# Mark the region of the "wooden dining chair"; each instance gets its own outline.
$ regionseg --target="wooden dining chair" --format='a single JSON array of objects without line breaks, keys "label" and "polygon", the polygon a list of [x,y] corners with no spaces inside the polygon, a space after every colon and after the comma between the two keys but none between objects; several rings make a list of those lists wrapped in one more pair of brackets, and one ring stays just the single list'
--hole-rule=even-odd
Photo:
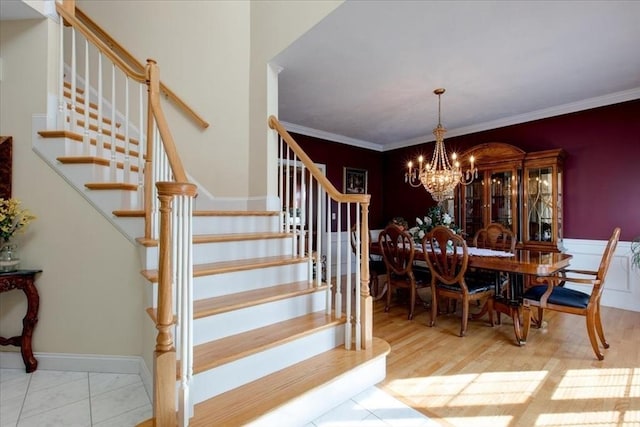
[{"label": "wooden dining chair", "polygon": [[386,267],[387,275],[387,295],[386,299],[385,312],[389,311],[394,288],[403,288],[408,290],[409,294],[409,309],[408,320],[413,319],[417,291],[418,281],[414,273],[413,266],[415,251],[413,239],[409,233],[396,225],[390,224],[384,230],[380,232],[378,242]]},{"label": "wooden dining chair", "polygon": [[431,283],[432,297],[430,326],[434,326],[438,312],[438,306],[444,298],[452,299],[461,301],[462,307],[462,313],[460,337],[466,336],[469,314],[469,306],[471,301],[480,300],[486,300],[491,327],[494,325],[493,306],[493,300],[495,285],[493,281],[484,282],[478,281],[467,283],[465,276],[467,270],[469,257],[467,245],[464,239],[445,226],[437,226],[424,236],[422,243],[424,258],[431,272]]},{"label": "wooden dining chair", "polygon": [[514,252],[516,244],[516,237],[512,230],[499,223],[491,223],[488,226],[477,231],[473,238],[473,246],[480,248],[484,248],[509,252]]},{"label": "wooden dining chair", "polygon": [[[379,286],[380,278],[386,276],[386,266],[383,259],[374,259],[370,250],[369,253],[369,273],[370,277],[369,284],[370,293],[373,298],[378,299],[381,293]],[[354,224],[351,228],[351,246],[353,254],[357,254],[356,250],[360,240],[357,234],[356,225]],[[369,229],[369,242],[371,245],[372,239],[371,232]]]},{"label": "wooden dining chair", "polygon": [[[510,229],[499,223],[492,223],[477,231],[473,238],[472,245],[475,247],[514,253],[517,241],[515,233]],[[509,296],[509,274],[480,269],[474,269],[467,274],[467,281],[473,280],[485,282],[498,279],[500,287],[500,294],[508,298]],[[501,325],[501,313],[497,312],[497,323]]]},{"label": "wooden dining chair", "polygon": [[[604,360],[604,355],[600,350],[597,336],[604,348],[609,348],[604,335],[600,312],[600,301],[607,273],[620,236],[620,228],[616,227],[604,250],[598,271],[576,270],[566,269],[556,275],[538,278],[538,282],[546,282],[546,284],[531,287],[523,294],[523,341],[526,342],[532,318],[531,307],[538,307],[537,326],[541,327],[544,310],[548,310],[585,316],[587,331],[594,353],[599,360]],[[580,291],[566,287],[557,286],[561,283],[573,283],[591,286],[590,293]],[[570,276],[571,274],[577,274],[583,277]]]}]

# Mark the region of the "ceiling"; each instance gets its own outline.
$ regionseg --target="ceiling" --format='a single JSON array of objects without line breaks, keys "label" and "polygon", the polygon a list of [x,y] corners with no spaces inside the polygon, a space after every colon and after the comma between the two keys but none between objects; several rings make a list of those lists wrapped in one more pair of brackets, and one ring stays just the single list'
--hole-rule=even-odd
[{"label": "ceiling", "polygon": [[348,0],[271,61],[282,68],[279,77],[279,117],[291,131],[382,151],[435,140],[431,132],[437,123],[438,101],[432,90],[440,87],[447,88],[442,100],[442,124],[449,130],[445,138],[640,98],[640,1],[422,1]]}]

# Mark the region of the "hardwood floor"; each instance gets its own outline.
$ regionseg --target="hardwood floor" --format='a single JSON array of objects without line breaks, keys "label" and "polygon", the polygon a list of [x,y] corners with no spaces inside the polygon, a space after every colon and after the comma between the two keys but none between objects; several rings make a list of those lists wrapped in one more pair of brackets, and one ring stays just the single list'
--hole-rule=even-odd
[{"label": "hardwood floor", "polygon": [[374,335],[387,341],[392,346],[387,361],[387,376],[379,387],[444,426],[497,427],[640,426],[640,313],[603,307],[602,318],[605,334],[610,345],[602,362],[597,360],[590,346],[584,317],[549,312],[544,314],[548,325],[545,329],[531,329],[526,346],[516,347],[512,320],[502,316],[502,325],[490,327],[486,318],[470,321],[467,337],[458,337],[460,325],[459,313],[439,316],[433,329],[427,326],[429,315],[426,308],[416,307],[414,321],[407,321],[407,306],[397,303],[385,314],[383,301],[375,301],[374,306]]}]

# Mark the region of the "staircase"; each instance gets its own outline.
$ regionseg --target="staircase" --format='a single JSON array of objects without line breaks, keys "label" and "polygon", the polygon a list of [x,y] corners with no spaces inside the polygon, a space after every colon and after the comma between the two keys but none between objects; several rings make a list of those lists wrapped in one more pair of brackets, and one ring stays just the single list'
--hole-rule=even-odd
[{"label": "staircase", "polygon": [[[357,298],[342,300],[341,293],[353,293],[340,281],[331,280],[342,290],[332,289],[328,283],[313,277],[314,259],[299,244],[301,234],[283,228],[281,211],[248,211],[221,207],[203,191],[194,202],[191,247],[184,249],[191,254],[193,294],[177,295],[172,305],[174,314],[186,306],[193,332],[183,333],[180,315],[163,330],[159,312],[162,254],[161,239],[149,236],[145,228],[149,218],[142,189],[146,153],[142,154],[144,137],[134,124],[117,121],[123,114],[114,111],[106,118],[93,100],[98,89],[84,90],[67,80],[62,87],[66,121],[58,121],[60,129],[46,129],[46,123],[35,118],[33,149],[124,235],[142,249],[142,274],[149,283],[147,312],[160,331],[174,337],[178,355],[174,390],[165,390],[157,375],[154,379],[154,418],[145,425],[164,425],[159,421],[163,394],[178,401],[176,425],[205,426],[301,426],[384,378],[388,343],[375,338],[363,349],[353,350],[352,336],[360,323],[352,324],[350,314],[360,302]],[[185,348],[190,358],[179,357],[181,350]],[[183,367],[183,360],[192,360],[192,366]]]}]

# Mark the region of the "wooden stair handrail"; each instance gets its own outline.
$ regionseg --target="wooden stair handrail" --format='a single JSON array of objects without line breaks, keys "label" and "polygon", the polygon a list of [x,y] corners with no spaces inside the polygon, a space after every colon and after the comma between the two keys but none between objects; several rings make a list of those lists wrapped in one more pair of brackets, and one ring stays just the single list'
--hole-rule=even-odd
[{"label": "wooden stair handrail", "polygon": [[283,138],[296,155],[314,177],[335,201],[345,203],[364,203],[369,204],[370,200],[370,194],[346,194],[339,192],[314,163],[297,143],[275,116],[269,116],[269,124],[270,128],[277,131],[279,135]]},{"label": "wooden stair handrail", "polygon": [[150,110],[154,117],[157,125],[166,154],[168,160],[176,182],[189,182],[179,155],[177,151],[173,137],[162,109],[160,105],[159,92],[159,88],[158,67],[156,61],[148,59],[146,74],[146,78],[149,89],[149,94]]},{"label": "wooden stair handrail", "polygon": [[[58,12],[64,19],[68,23],[75,27],[88,39],[104,54],[112,61],[117,64],[123,72],[139,82],[143,84],[145,77],[145,65],[139,61],[103,29],[92,20],[76,6],[73,14],[68,11],[70,2],[65,2],[61,4],[56,2],[56,8]],[[164,94],[181,109],[202,128],[208,128],[209,124],[161,81],[159,87]]]},{"label": "wooden stair handrail", "polygon": [[71,14],[60,4],[56,2],[56,10],[64,20],[70,24],[87,38],[91,43],[114,63],[118,66],[118,68],[130,78],[140,83],[146,83],[145,74],[136,71],[120,57],[111,51],[107,45],[95,35],[81,22]]}]

